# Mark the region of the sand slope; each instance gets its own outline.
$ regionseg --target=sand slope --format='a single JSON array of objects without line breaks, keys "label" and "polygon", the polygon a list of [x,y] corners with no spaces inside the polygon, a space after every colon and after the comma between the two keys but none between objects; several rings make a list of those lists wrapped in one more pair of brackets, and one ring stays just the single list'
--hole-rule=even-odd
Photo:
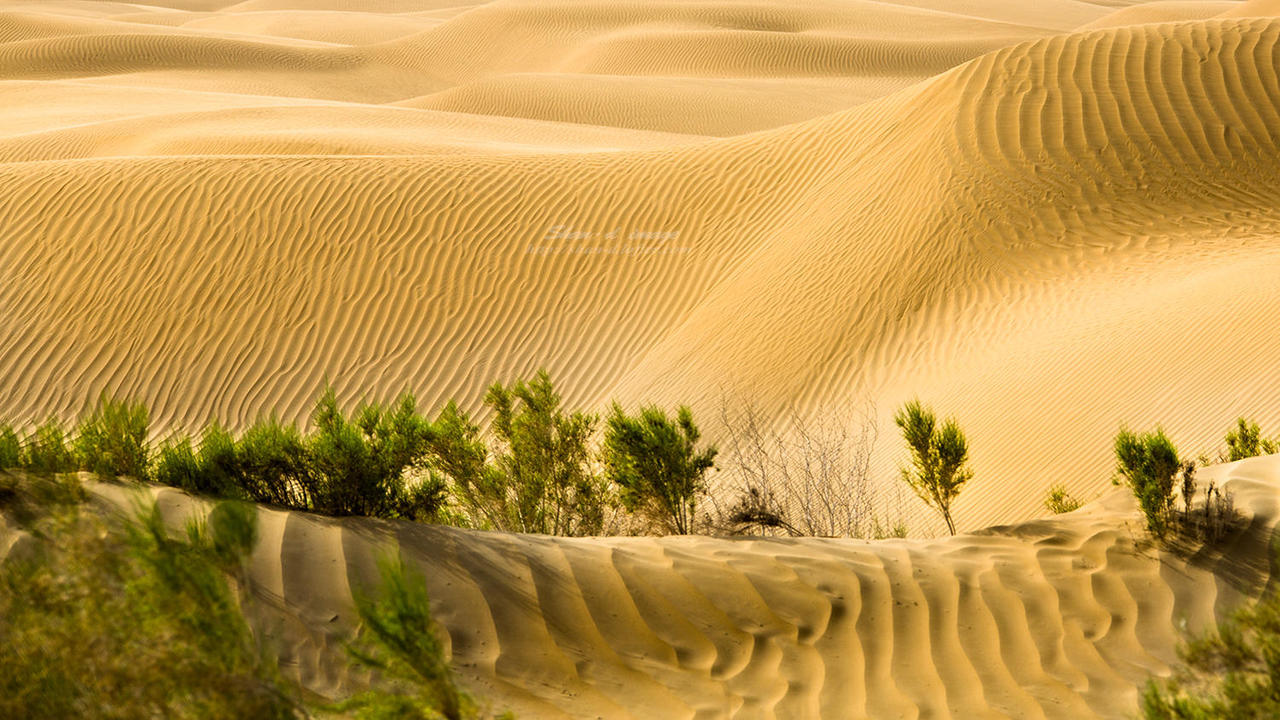
[{"label": "sand slope", "polygon": [[[1071,514],[936,541],[762,540],[699,538],[564,539],[476,532],[407,523],[333,519],[262,509],[262,539],[252,559],[254,589],[263,606],[254,621],[279,647],[286,671],[322,695],[344,695],[369,680],[362,672],[352,675],[341,646],[355,632],[351,594],[377,580],[376,559],[396,551],[425,576],[455,664],[467,685],[499,707],[529,718],[755,718],[1130,718],[1147,677],[1169,673],[1182,627],[1197,631],[1259,592],[1270,579],[1269,549],[1280,514],[1280,456],[1202,470],[1200,480],[1224,482],[1243,518],[1239,530],[1214,549],[1158,550],[1145,538],[1135,503],[1122,489]],[[207,506],[173,489],[150,490],[176,525]],[[93,494],[127,509],[132,490],[96,483]],[[0,531],[0,548],[8,549],[18,536]]]},{"label": "sand slope", "polygon": [[[889,434],[891,410],[913,394],[959,416],[971,439],[977,477],[956,508],[962,528],[1036,514],[1047,485],[1060,480],[1088,498],[1107,486],[1109,441],[1119,424],[1164,424],[1185,449],[1206,451],[1236,414],[1250,414],[1273,431],[1280,422],[1280,384],[1275,382],[1280,151],[1279,21],[1255,1],[1203,20],[1224,3],[1125,9],[1078,3],[759,3],[697,1],[685,3],[499,2],[464,9],[447,3],[391,2],[340,15],[320,3],[191,4],[150,9],[108,3],[4,5],[0,17],[0,417],[77,412],[103,388],[143,396],[156,409],[158,430],[196,425],[213,416],[240,426],[270,408],[300,419],[326,376],[348,400],[413,388],[429,407],[453,396],[474,407],[487,383],[549,367],[573,404],[689,402],[709,425],[726,390],[750,395],[768,413],[837,414],[870,398],[879,407],[882,436],[876,475],[889,483],[902,450]],[[937,520],[910,507],[913,531],[936,532]]]}]

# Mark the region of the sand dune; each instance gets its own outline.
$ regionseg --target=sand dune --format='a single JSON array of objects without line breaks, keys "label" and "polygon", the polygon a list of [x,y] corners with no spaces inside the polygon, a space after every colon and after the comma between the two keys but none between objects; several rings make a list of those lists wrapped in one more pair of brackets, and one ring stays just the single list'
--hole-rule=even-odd
[{"label": "sand dune", "polygon": [[[888,431],[893,407],[915,394],[958,416],[971,438],[977,477],[956,508],[962,528],[1037,514],[1047,485],[1060,481],[1087,498],[1107,487],[1109,442],[1119,424],[1163,424],[1186,450],[1208,450],[1237,413],[1280,425],[1280,396],[1269,351],[1277,345],[1280,88],[1275,69],[1280,24],[1266,3],[1155,4],[1123,8],[1052,1],[1032,12],[1019,3],[698,3],[499,2],[462,9],[447,3],[390,2],[339,18],[319,3],[174,4],[151,11],[113,3],[17,5],[0,12],[0,228],[0,417],[77,412],[104,387],[149,400],[161,432],[218,417],[239,426],[272,409],[300,419],[326,376],[348,401],[414,388],[429,407],[453,396],[474,409],[487,383],[549,367],[573,403],[597,408],[610,399],[692,404],[710,427],[723,393],[749,394],[768,415],[840,413],[872,399],[884,430],[874,470],[888,484],[902,452]],[[938,522],[917,506],[906,509],[914,532],[936,532]],[[328,19],[350,31],[346,38],[310,33]]]},{"label": "sand dune", "polygon": [[[1276,491],[1280,459],[1272,456],[1201,471],[1233,493],[1246,522],[1217,549],[1170,552],[1146,541],[1134,501],[1121,489],[1074,513],[937,541],[771,540],[684,538],[566,539],[466,531],[427,525],[319,517],[262,509],[262,538],[250,565],[255,594],[262,604],[253,620],[277,644],[286,672],[323,696],[345,695],[369,681],[363,674],[352,675],[342,647],[355,631],[351,594],[377,581],[376,559],[397,552],[424,575],[453,660],[466,684],[494,704],[525,717],[754,717],[1131,718],[1146,677],[1169,673],[1182,628],[1197,630],[1258,593],[1270,578],[1269,548],[1280,512]],[[150,490],[176,526],[206,506],[171,488]],[[94,494],[129,508],[131,490],[98,483]],[[0,548],[21,539],[0,531]]]}]

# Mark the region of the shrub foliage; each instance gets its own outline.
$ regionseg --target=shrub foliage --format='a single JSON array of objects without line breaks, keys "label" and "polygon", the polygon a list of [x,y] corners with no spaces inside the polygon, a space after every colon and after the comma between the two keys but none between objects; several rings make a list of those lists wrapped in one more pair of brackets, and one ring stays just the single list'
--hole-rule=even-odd
[{"label": "shrub foliage", "polygon": [[895,422],[902,430],[911,454],[911,468],[901,468],[902,478],[918,496],[942,515],[950,533],[954,535],[956,530],[951,511],[952,504],[966,482],[973,476],[967,465],[968,449],[966,437],[954,419],[947,419],[940,426],[932,410],[916,400],[905,404],[895,416]]},{"label": "shrub foliage", "polygon": [[1119,477],[1131,490],[1138,501],[1146,519],[1147,529],[1159,536],[1163,536],[1169,528],[1174,509],[1174,493],[1177,477],[1182,467],[1175,446],[1160,428],[1152,432],[1139,435],[1122,428],[1116,437],[1114,447],[1117,462],[1116,471]]},{"label": "shrub foliage", "polygon": [[642,512],[674,534],[687,534],[693,532],[698,498],[706,491],[706,473],[713,468],[717,450],[714,446],[696,448],[701,436],[688,407],[680,407],[674,420],[656,406],[643,407],[638,416],[630,416],[615,402],[609,418],[605,441],[604,457],[609,479],[620,488],[622,501],[629,510]]},{"label": "shrub foliage", "polygon": [[1179,648],[1179,655],[1186,665],[1167,681],[1149,680],[1142,697],[1142,711],[1146,720],[1211,720],[1280,718],[1280,596],[1273,587],[1256,605],[1235,610],[1214,630]]},{"label": "shrub foliage", "polygon": [[73,447],[76,461],[80,469],[108,478],[126,476],[138,479],[146,477],[148,465],[147,446],[149,415],[147,407],[142,403],[116,400],[104,393],[100,396],[97,406],[77,427]]},{"label": "shrub foliage", "polygon": [[1235,461],[1261,455],[1273,454],[1277,452],[1277,446],[1274,441],[1262,437],[1258,424],[1240,417],[1235,428],[1228,432],[1225,439],[1228,447],[1227,456],[1228,461]]}]

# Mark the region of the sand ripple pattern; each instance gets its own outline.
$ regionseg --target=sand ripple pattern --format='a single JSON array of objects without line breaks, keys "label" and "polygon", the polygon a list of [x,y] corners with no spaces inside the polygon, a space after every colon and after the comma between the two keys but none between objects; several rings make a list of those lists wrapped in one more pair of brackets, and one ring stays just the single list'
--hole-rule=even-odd
[{"label": "sand ripple pattern", "polygon": [[[1256,597],[1271,579],[1268,557],[1280,509],[1277,493],[1280,460],[1273,456],[1207,469],[1201,477],[1226,483],[1247,521],[1220,547],[1187,555],[1156,549],[1144,536],[1135,503],[1122,489],[1074,513],[937,541],[766,540],[698,538],[567,539],[474,532],[424,525],[351,519],[340,520],[262,509],[262,540],[252,559],[252,578],[263,609],[253,620],[277,645],[286,671],[320,694],[341,696],[369,680],[349,670],[342,646],[356,631],[350,594],[377,581],[376,559],[396,551],[424,574],[455,665],[468,686],[521,717],[572,718],[1106,718],[1130,718],[1147,677],[1169,673],[1181,628],[1202,629],[1227,610]],[[173,489],[152,491],[176,525],[205,506]],[[95,493],[123,505],[128,494],[117,486],[97,485]]]}]

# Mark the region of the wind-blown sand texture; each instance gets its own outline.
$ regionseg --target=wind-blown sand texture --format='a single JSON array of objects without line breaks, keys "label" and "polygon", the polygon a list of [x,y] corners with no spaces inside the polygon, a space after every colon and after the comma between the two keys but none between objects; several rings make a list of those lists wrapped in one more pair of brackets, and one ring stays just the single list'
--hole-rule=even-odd
[{"label": "wind-blown sand texture", "polygon": [[[429,408],[452,396],[475,409],[485,385],[549,368],[574,405],[688,403],[709,422],[726,390],[750,394],[767,415],[838,413],[872,399],[885,431],[894,407],[914,395],[959,418],[970,437],[976,478],[955,507],[963,529],[1028,517],[1055,480],[1088,498],[1106,488],[1110,439],[1119,425],[1163,423],[1182,447],[1207,449],[1237,413],[1280,424],[1280,389],[1273,352],[1280,342],[1280,115],[1280,6],[1271,0],[1094,4],[1075,0],[840,2],[505,0],[471,6],[441,1],[171,0],[165,5],[66,1],[0,4],[0,418],[78,413],[104,388],[148,400],[160,430],[193,427],[214,417],[238,426],[271,409],[301,420],[326,376],[349,401],[414,389]],[[875,468],[889,482],[902,451],[884,430]],[[912,530],[938,530],[936,518],[918,514]]]},{"label": "wind-blown sand texture", "polygon": [[[324,696],[344,695],[363,686],[368,676],[353,675],[342,647],[355,631],[351,595],[377,581],[376,559],[396,551],[425,577],[460,678],[496,709],[508,708],[527,718],[1128,718],[1148,677],[1168,673],[1184,628],[1197,631],[1259,592],[1271,578],[1270,547],[1280,515],[1280,455],[1205,469],[1200,481],[1216,480],[1234,495],[1243,522],[1214,549],[1158,550],[1142,531],[1142,518],[1127,491],[1120,489],[1074,513],[941,540],[716,539],[707,537],[571,539],[478,532],[402,522],[329,518],[261,509],[261,540],[251,562],[252,590],[263,606],[254,621],[280,650],[285,672]],[[174,489],[153,489],[152,493],[176,525],[207,506]],[[133,507],[129,490],[99,483],[93,493],[122,507]],[[0,525],[0,560],[22,541]]]}]

